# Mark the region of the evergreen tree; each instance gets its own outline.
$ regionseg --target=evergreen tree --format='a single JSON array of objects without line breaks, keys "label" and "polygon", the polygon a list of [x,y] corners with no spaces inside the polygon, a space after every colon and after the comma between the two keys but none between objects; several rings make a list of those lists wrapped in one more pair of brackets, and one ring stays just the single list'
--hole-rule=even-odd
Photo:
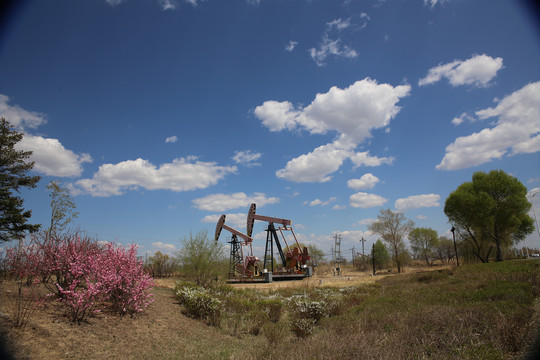
[{"label": "evergreen tree", "polygon": [[34,167],[34,162],[28,161],[32,151],[15,150],[15,145],[23,138],[23,133],[16,131],[6,119],[2,117],[0,121],[0,242],[15,240],[19,240],[24,238],[26,232],[35,232],[39,229],[40,225],[34,225],[26,223],[31,216],[31,211],[23,209],[23,199],[18,195],[22,188],[34,188],[40,179],[40,176],[28,176],[27,173]]}]

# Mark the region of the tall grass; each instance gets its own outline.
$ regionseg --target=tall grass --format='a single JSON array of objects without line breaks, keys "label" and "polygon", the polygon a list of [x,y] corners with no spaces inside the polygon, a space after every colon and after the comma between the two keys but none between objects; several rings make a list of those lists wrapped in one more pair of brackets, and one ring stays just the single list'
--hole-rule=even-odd
[{"label": "tall grass", "polygon": [[[227,334],[238,336],[255,336],[254,343],[266,342],[267,346],[250,349],[248,358],[285,359],[301,358],[318,359],[424,359],[508,359],[524,355],[537,329],[535,304],[540,304],[540,261],[515,260],[500,263],[469,265],[456,269],[425,272],[383,278],[375,284],[337,288],[287,289],[266,293],[249,290],[222,289],[213,293],[222,303],[223,308],[220,329]],[[299,349],[300,353],[290,349]]]}]

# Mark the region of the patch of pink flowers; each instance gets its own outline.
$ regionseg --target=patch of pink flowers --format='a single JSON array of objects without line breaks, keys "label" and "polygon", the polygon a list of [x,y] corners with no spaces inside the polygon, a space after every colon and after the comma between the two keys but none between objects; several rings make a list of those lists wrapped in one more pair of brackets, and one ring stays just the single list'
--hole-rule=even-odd
[{"label": "patch of pink flowers", "polygon": [[[150,291],[155,285],[152,277],[145,272],[142,261],[137,259],[137,246],[133,244],[127,247],[112,243],[101,244],[93,240],[76,236],[65,236],[52,238],[45,236],[39,240],[35,240],[30,252],[31,256],[26,256],[23,262],[13,258],[21,276],[40,276],[45,285],[54,285],[50,290],[55,290],[59,300],[66,304],[68,310],[68,314],[72,321],[81,323],[89,313],[95,313],[99,311],[98,307],[108,307],[122,316],[128,314],[132,315],[144,311],[153,301],[153,295]],[[14,254],[8,251],[7,255]]]}]

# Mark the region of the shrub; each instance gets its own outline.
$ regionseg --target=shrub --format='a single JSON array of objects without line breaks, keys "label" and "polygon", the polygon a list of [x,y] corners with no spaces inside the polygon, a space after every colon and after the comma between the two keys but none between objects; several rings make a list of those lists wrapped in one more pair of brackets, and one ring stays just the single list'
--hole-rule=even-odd
[{"label": "shrub", "polygon": [[101,283],[111,302],[112,308],[121,315],[138,313],[143,311],[153,300],[153,295],[147,290],[154,286],[153,280],[144,270],[142,262],[137,259],[137,247],[133,243],[128,249],[108,243],[102,257],[103,258]]},{"label": "shrub", "polygon": [[270,299],[264,299],[257,301],[256,306],[262,310],[266,314],[268,318],[271,322],[276,323],[280,320],[283,314],[283,310],[284,306],[282,300],[275,298]]},{"label": "shrub", "polygon": [[194,317],[207,321],[208,325],[218,326],[220,322],[222,312],[221,305],[222,301],[208,293],[204,288],[185,288],[177,291],[177,295],[181,298],[181,303],[184,307],[187,313]]},{"label": "shrub", "polygon": [[12,320],[15,327],[21,328],[27,325],[30,318],[39,306],[43,304],[45,297],[38,289],[39,281],[37,277],[39,274],[37,265],[39,262],[39,253],[35,245],[29,246],[20,246],[7,249],[4,263],[4,267],[9,278],[15,279],[17,287],[14,299],[12,305]]},{"label": "shrub", "polygon": [[298,337],[303,338],[305,338],[311,335],[312,335],[314,329],[315,321],[314,319],[306,318],[296,318],[298,319],[293,319],[290,323],[290,328],[293,333]]},{"label": "shrub", "polygon": [[289,305],[292,313],[295,318],[300,319],[312,319],[315,323],[320,321],[323,317],[327,315],[327,303],[324,301],[312,301],[308,300],[306,294],[302,295],[298,295],[294,296],[289,299]]},{"label": "shrub", "polygon": [[263,325],[262,329],[263,336],[267,339],[269,346],[274,346],[280,343],[282,339],[286,336],[286,328],[282,324],[274,323],[267,323]]}]

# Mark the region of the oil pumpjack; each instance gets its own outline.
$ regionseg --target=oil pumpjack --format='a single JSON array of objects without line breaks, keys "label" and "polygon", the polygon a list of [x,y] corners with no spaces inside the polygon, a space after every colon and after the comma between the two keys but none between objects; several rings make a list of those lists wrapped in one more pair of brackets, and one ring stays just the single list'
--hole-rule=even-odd
[{"label": "oil pumpjack", "polygon": [[[224,229],[232,233],[231,241],[229,243],[231,244],[229,268],[229,272],[228,276],[229,280],[234,280],[234,279],[246,281],[261,277],[261,273],[259,271],[259,259],[253,255],[252,242],[252,238],[233,228],[225,224],[226,215],[224,213],[218,221],[215,233],[215,242],[219,240],[220,232]],[[244,247],[248,247],[248,253],[244,258]],[[238,236],[244,241],[242,242],[238,241]]]},{"label": "oil pumpjack", "polygon": [[[247,219],[247,235],[237,230],[232,228],[225,224],[225,215],[221,216],[217,224],[215,240],[218,241],[221,230],[225,229],[232,233],[229,270],[229,282],[267,282],[281,280],[299,280],[312,275],[312,268],[308,266],[307,262],[310,258],[306,247],[301,248],[292,227],[292,220],[266,216],[256,214],[256,204],[252,203],[249,209]],[[252,234],[255,220],[268,222],[266,244],[262,270],[260,271],[259,259],[253,255],[252,242]],[[295,244],[289,247],[284,231],[291,233]],[[278,261],[279,265],[274,262],[274,243],[280,257]],[[249,247],[249,254],[244,257],[243,247]],[[284,250],[278,236],[278,230],[285,246]],[[242,238],[243,242],[238,241],[238,237]],[[278,224],[277,230],[274,224]]]}]

